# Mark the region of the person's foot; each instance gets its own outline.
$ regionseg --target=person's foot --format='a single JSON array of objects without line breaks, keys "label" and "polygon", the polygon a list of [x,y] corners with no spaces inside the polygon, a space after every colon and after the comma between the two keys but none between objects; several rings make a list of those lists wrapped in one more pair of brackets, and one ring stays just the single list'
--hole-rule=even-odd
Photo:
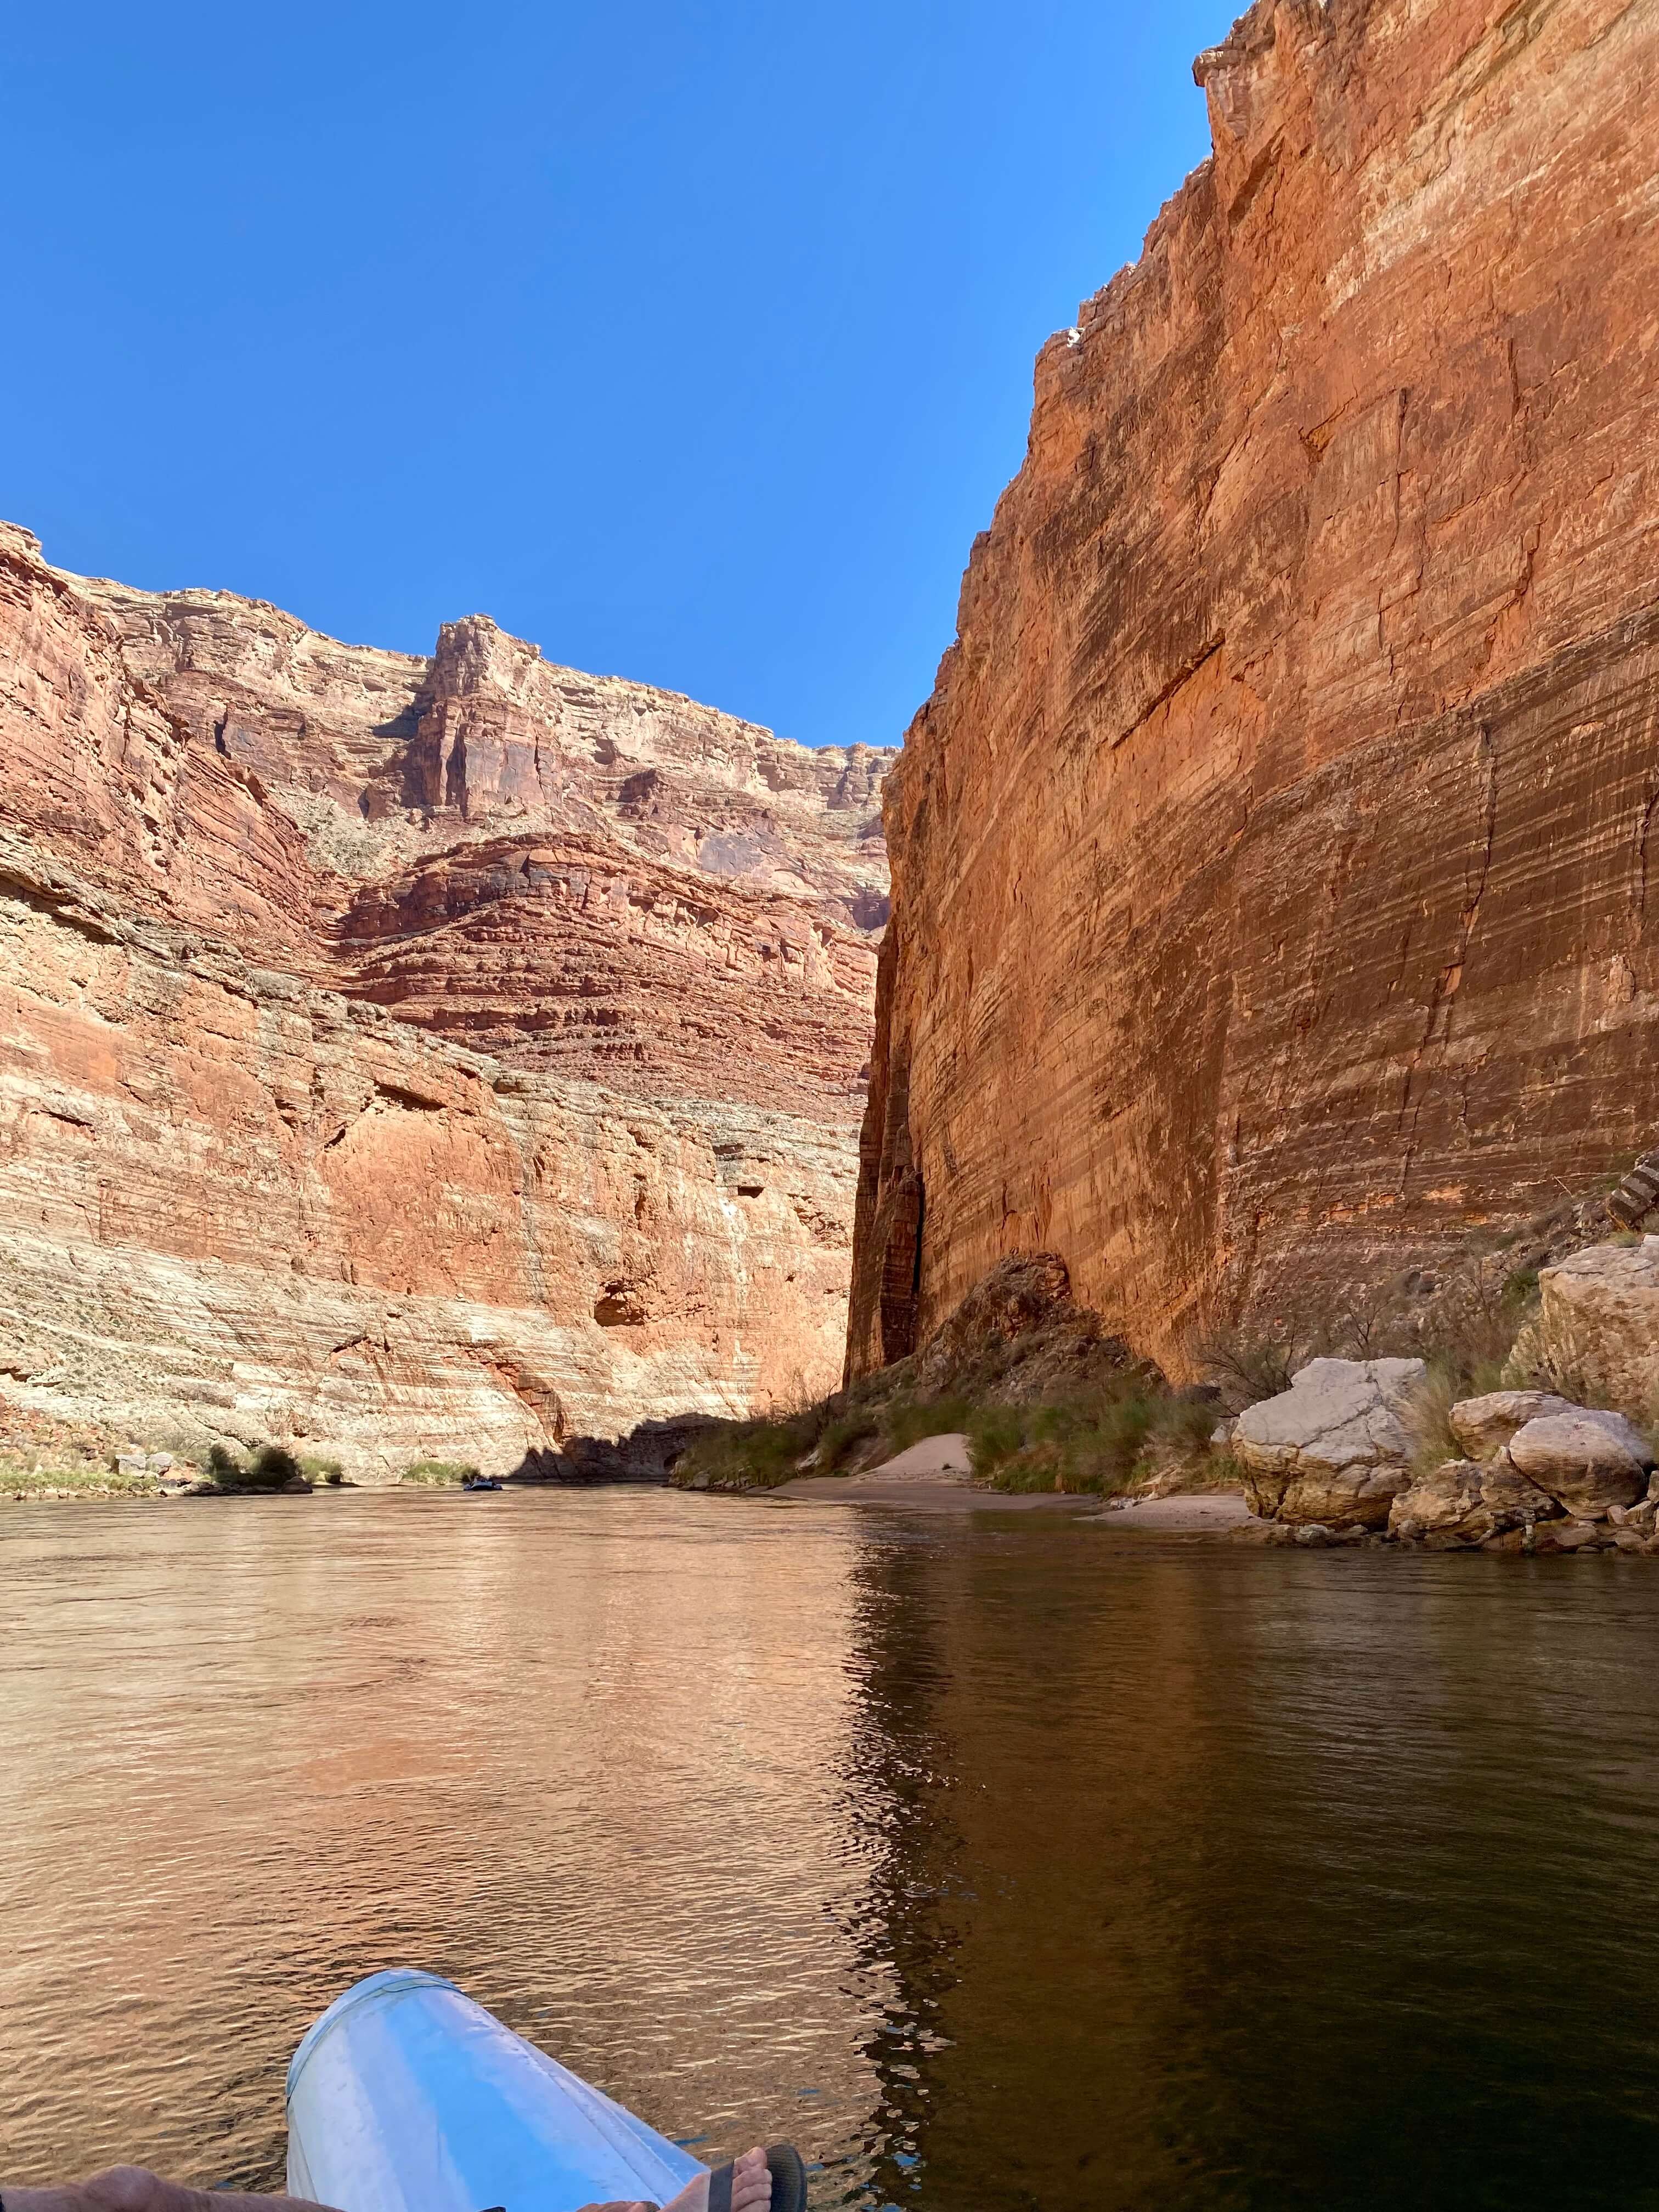
[{"label": "person's foot", "polygon": [[[772,2182],[765,2150],[758,2145],[733,2161],[731,2212],[766,2212],[771,2200]],[[710,2175],[699,2175],[663,2208],[660,2212],[707,2212]],[[657,2209],[644,2202],[617,2201],[581,2208],[580,2212],[657,2212]]]},{"label": "person's foot", "polygon": [[[731,2203],[732,2212],[765,2212],[771,2201],[772,2180],[764,2148],[757,2146],[734,2160]],[[664,2212],[706,2212],[708,2198],[709,2176],[699,2176],[664,2208]]]}]

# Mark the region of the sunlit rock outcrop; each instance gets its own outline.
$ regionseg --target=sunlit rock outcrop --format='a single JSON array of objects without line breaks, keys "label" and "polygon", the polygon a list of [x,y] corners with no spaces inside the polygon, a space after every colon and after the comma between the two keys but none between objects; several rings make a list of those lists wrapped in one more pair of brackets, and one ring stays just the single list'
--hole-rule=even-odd
[{"label": "sunlit rock outcrop", "polygon": [[1436,1255],[1476,1223],[1515,1223],[1629,1162],[1659,1121],[1659,948],[1648,924],[1659,802],[1659,15],[1614,0],[1495,8],[1484,0],[1261,0],[1200,64],[1215,149],[1154,223],[1143,252],[1038,356],[1029,454],[969,562],[955,641],[886,791],[894,893],[863,1147],[848,1369],[855,1376],[908,1352],[1010,1250],[1060,1253],[1082,1301],[1178,1375],[1194,1329],[1319,1305],[1334,1285]]},{"label": "sunlit rock outcrop", "polygon": [[878,802],[890,753],[805,750],[682,698],[553,667],[481,617],[447,627],[431,660],[337,645],[271,607],[207,591],[154,596],[52,570],[27,532],[0,526],[0,1387],[16,1404],[195,1449],[216,1437],[308,1439],[368,1478],[456,1450],[495,1468],[684,1412],[740,1412],[830,1385],[843,1342],[856,1139],[886,880]]}]

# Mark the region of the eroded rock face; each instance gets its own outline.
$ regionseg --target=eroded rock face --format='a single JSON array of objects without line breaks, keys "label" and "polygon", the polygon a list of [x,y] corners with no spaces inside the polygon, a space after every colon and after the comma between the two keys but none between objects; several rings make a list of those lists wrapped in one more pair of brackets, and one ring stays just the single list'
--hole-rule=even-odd
[{"label": "eroded rock face", "polygon": [[1246,1408],[1234,1425],[1231,1449],[1245,1472],[1247,1501],[1255,1515],[1284,1522],[1382,1528],[1388,1523],[1392,1499],[1407,1484],[1412,1439],[1408,1424],[1413,1398],[1426,1379],[1426,1368],[1421,1360],[1394,1358],[1363,1362],[1321,1358],[1298,1370],[1289,1391]]},{"label": "eroded rock face", "polygon": [[1560,1516],[1559,1503],[1529,1481],[1503,1457],[1492,1462],[1452,1462],[1413,1481],[1393,1498],[1387,1523],[1391,1535],[1408,1541],[1425,1537],[1472,1546],[1487,1543],[1510,1532]]},{"label": "eroded rock face", "polygon": [[1028,1402],[1040,1398],[1058,1401],[1119,1384],[1132,1373],[1155,1388],[1164,1380],[1153,1366],[1136,1360],[1127,1343],[1102,1331],[1098,1318],[1072,1298],[1067,1268],[1055,1254],[1012,1255],[972,1290],[917,1354],[911,1371],[915,1388],[925,1398],[958,1395],[990,1402]]},{"label": "eroded rock face", "polygon": [[855,1376],[912,1349],[1008,1249],[1058,1251],[1083,1302],[1177,1374],[1189,1336],[1220,1316],[1265,1321],[1444,1249],[1473,1221],[1519,1222],[1651,1144],[1659,1066],[1659,951],[1645,920],[1656,864],[1654,719],[1659,706],[1659,325],[1651,179],[1659,169],[1659,15],[1613,0],[1496,10],[1483,0],[1262,0],[1202,63],[1215,152],[1159,216],[1142,254],[1042,351],[1027,460],[971,554],[952,646],[886,793],[895,890],[862,1152],[849,1369]]},{"label": "eroded rock face", "polygon": [[272,608],[208,592],[153,597],[50,569],[27,532],[0,526],[0,1389],[21,1404],[195,1449],[214,1437],[309,1440],[370,1480],[424,1455],[467,1456],[495,1470],[685,1413],[740,1413],[832,1382],[843,1342],[855,1141],[886,875],[875,808],[889,754],[811,752],[682,699],[554,667],[480,617],[447,629],[432,661],[335,645]]},{"label": "eroded rock face", "polygon": [[1546,1356],[1583,1373],[1587,1382],[1622,1405],[1659,1411],[1659,1237],[1649,1236],[1638,1245],[1599,1244],[1583,1250],[1540,1273],[1540,1314],[1523,1333],[1515,1350],[1517,1364]]}]

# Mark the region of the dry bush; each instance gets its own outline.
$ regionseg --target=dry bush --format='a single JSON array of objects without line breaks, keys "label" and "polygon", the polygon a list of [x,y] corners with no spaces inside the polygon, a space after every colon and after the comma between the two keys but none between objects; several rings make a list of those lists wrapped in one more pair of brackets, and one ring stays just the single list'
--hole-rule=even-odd
[{"label": "dry bush", "polygon": [[1223,1407],[1231,1413],[1289,1390],[1294,1374],[1317,1353],[1308,1339],[1218,1328],[1194,1341],[1188,1354],[1198,1370],[1221,1389]]},{"label": "dry bush", "polygon": [[1463,1459],[1464,1452],[1451,1427],[1449,1415],[1452,1406],[1464,1395],[1452,1374],[1444,1368],[1431,1368],[1428,1376],[1413,1396],[1406,1420],[1413,1445],[1410,1464],[1414,1476],[1426,1476],[1450,1461]]}]

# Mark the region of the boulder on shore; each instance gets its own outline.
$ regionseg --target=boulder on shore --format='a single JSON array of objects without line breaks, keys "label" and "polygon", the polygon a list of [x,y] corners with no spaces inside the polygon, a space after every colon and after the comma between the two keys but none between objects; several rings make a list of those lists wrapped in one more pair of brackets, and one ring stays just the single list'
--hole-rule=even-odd
[{"label": "boulder on shore", "polygon": [[1479,1462],[1491,1459],[1528,1422],[1547,1415],[1565,1413],[1576,1410],[1569,1401],[1540,1389],[1514,1389],[1497,1391],[1460,1401],[1450,1408],[1449,1420],[1453,1434],[1470,1460]]},{"label": "boulder on shore", "polygon": [[1385,1358],[1369,1361],[1319,1358],[1297,1372],[1289,1391],[1248,1407],[1236,1424],[1231,1449],[1244,1471],[1247,1499],[1254,1514],[1285,1522],[1382,1528],[1388,1523],[1392,1499],[1407,1485],[1412,1442],[1407,1423],[1411,1400],[1425,1379],[1426,1367],[1419,1359]]},{"label": "boulder on shore", "polygon": [[1501,1458],[1486,1465],[1472,1461],[1451,1462],[1413,1480],[1392,1500],[1389,1522],[1389,1534],[1407,1541],[1437,1536],[1473,1547],[1510,1531],[1560,1516],[1559,1503]]},{"label": "boulder on shore", "polygon": [[1515,1434],[1506,1449],[1511,1465],[1573,1516],[1590,1522],[1604,1518],[1611,1507],[1629,1508],[1644,1496],[1655,1455],[1644,1437],[1621,1414],[1574,1407],[1530,1420]]},{"label": "boulder on shore", "polygon": [[1647,1236],[1639,1245],[1596,1244],[1571,1255],[1539,1275],[1540,1310],[1514,1348],[1517,1366],[1551,1352],[1566,1354],[1597,1393],[1626,1406],[1641,1407],[1659,1398],[1659,1237]]}]

